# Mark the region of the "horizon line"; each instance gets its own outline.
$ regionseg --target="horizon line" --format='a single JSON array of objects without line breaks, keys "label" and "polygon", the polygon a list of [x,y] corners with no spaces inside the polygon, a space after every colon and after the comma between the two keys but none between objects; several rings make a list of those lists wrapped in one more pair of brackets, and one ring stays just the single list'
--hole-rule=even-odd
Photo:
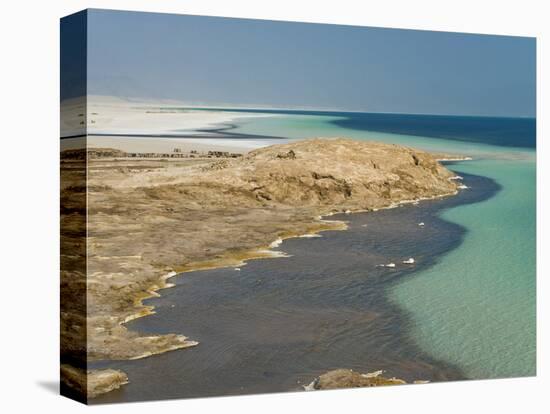
[{"label": "horizon line", "polygon": [[[515,119],[531,119],[536,120],[536,115],[514,115],[468,114],[452,114],[446,113],[442,114],[434,113],[412,112],[371,111],[363,110],[339,109],[303,107],[284,107],[262,106],[260,103],[259,106],[239,106],[239,104],[226,104],[186,103],[173,98],[159,98],[155,103],[154,98],[135,97],[108,95],[90,94],[85,97],[101,97],[114,98],[128,103],[143,104],[148,104],[159,107],[163,106],[182,109],[209,110],[221,110],[226,111],[231,110],[244,111],[248,110],[257,111],[278,111],[301,112],[344,113],[376,114],[387,115],[412,115],[423,116],[446,117],[502,118]],[[60,102],[85,98],[83,96],[61,99]]]}]

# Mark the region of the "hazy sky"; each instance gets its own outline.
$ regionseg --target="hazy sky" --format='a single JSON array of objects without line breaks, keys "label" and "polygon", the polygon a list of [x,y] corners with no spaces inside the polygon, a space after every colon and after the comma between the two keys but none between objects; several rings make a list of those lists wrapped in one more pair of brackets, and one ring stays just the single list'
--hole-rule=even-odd
[{"label": "hazy sky", "polygon": [[88,93],[132,97],[175,99],[194,104],[293,108],[308,108],[381,112],[515,116],[535,116],[536,48],[535,39],[503,36],[493,36],[297,23],[160,14],[91,10],[88,14]]}]

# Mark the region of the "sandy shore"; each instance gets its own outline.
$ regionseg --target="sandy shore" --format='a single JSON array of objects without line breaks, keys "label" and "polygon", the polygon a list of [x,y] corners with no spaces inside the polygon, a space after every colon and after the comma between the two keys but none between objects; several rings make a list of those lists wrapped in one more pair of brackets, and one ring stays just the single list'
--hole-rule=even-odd
[{"label": "sandy shore", "polygon": [[[145,336],[126,330],[124,322],[155,312],[153,308],[142,304],[143,299],[156,295],[158,290],[170,286],[167,279],[177,273],[221,266],[241,266],[246,260],[273,256],[272,242],[320,231],[345,228],[345,224],[320,218],[335,212],[374,210],[393,206],[401,202],[455,194],[458,188],[450,172],[437,163],[430,154],[398,146],[345,140],[321,139],[275,146],[253,151],[242,158],[229,160],[88,160],[88,247],[86,351],[88,360],[141,358],[163,352],[198,345],[179,334]],[[63,342],[65,349],[74,349],[75,338],[74,329],[82,321],[69,311],[62,315],[62,331],[67,333]],[[67,292],[78,292],[79,279],[69,271],[61,275]],[[67,206],[86,189],[68,185],[63,191],[62,199]],[[71,174],[71,162],[67,160],[65,174]]]},{"label": "sandy shore", "polygon": [[198,136],[207,136],[208,132],[206,130],[229,124],[240,118],[265,117],[277,116],[272,114],[258,114],[237,112],[193,110],[185,102],[164,101],[123,100],[119,98],[104,96],[89,95],[86,100],[82,98],[69,99],[61,103],[62,122],[61,127],[61,137],[79,135],[85,129],[88,134],[136,135],[191,134]]},{"label": "sandy shore", "polygon": [[187,152],[193,150],[204,152],[211,150],[238,152],[247,152],[254,149],[274,144],[278,140],[248,138],[244,139],[233,138],[229,135],[224,137],[216,136],[224,133],[214,133],[208,131],[224,126],[232,125],[234,121],[244,118],[270,117],[277,116],[273,114],[245,113],[240,112],[195,110],[187,108],[185,103],[170,101],[148,102],[123,100],[118,98],[90,95],[87,100],[73,99],[62,102],[61,109],[62,115],[61,136],[65,137],[61,142],[61,150],[81,148],[81,138],[69,138],[88,133],[87,144],[88,148],[113,148],[128,152],[172,152],[175,148]]}]

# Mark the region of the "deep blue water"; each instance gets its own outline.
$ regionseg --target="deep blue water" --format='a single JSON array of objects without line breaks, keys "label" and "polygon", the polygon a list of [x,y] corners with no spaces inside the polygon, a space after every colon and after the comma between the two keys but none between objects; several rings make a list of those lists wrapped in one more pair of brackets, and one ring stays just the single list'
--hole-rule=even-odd
[{"label": "deep blue water", "polygon": [[[339,127],[353,130],[379,132],[445,139],[466,142],[479,143],[509,147],[530,148],[536,148],[536,118],[530,118],[488,117],[404,114],[318,111],[261,109],[226,109],[232,112],[259,113],[290,115],[321,116],[336,117],[329,121]],[[201,110],[223,110],[225,109],[199,108]]]}]

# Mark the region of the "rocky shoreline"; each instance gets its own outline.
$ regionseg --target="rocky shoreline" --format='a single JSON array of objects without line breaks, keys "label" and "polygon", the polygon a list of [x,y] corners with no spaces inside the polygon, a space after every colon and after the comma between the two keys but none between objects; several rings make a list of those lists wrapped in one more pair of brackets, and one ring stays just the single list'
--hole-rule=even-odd
[{"label": "rocky shoreline", "polygon": [[[439,164],[433,155],[401,146],[342,139],[314,139],[255,150],[238,159],[225,160],[166,160],[88,159],[87,206],[88,231],[87,248],[87,319],[76,318],[69,312],[62,313],[62,347],[70,351],[85,334],[87,360],[137,359],[168,351],[198,345],[180,334],[145,336],[127,330],[123,323],[154,312],[153,308],[142,304],[143,299],[158,295],[155,291],[171,286],[166,280],[177,273],[224,266],[239,266],[248,259],[274,256],[270,248],[272,241],[326,230],[345,229],[345,223],[324,220],[320,217],[339,212],[369,211],[393,206],[400,203],[455,194],[458,188],[452,173]],[[91,375],[112,383],[112,375],[91,371],[88,375],[88,398],[114,388],[90,379]],[[62,271],[65,292],[80,292],[74,287],[82,284],[82,278]],[[70,205],[73,198],[81,196],[86,189],[67,186],[62,189],[62,204]]]},{"label": "rocky shoreline", "polygon": [[404,380],[393,377],[389,378],[382,375],[384,371],[379,371],[363,374],[354,371],[350,369],[337,369],[325,373],[314,379],[312,383],[311,383],[303,388],[308,391],[317,390],[339,389],[344,388],[354,388],[369,387],[391,385],[399,385],[408,384]]}]

